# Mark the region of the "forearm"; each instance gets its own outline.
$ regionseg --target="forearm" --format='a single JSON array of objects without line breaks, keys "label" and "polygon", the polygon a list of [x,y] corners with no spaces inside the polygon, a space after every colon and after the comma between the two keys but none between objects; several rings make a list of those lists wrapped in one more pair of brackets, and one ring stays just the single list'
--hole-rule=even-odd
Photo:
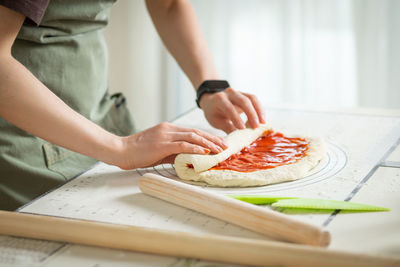
[{"label": "forearm", "polygon": [[169,1],[161,0],[147,0],[146,3],[154,24],[165,45],[170,52],[191,81],[196,89],[204,80],[217,79],[219,78],[212,56],[208,49],[206,42],[199,25],[194,11],[189,2],[185,0],[173,0]]},{"label": "forearm", "polygon": [[73,110],[54,94],[25,68],[25,67],[9,55],[2,55],[0,61],[0,116],[16,126],[36,136],[55,144],[100,160],[105,162],[112,163],[110,157],[120,146],[120,139],[116,136],[108,132]]}]

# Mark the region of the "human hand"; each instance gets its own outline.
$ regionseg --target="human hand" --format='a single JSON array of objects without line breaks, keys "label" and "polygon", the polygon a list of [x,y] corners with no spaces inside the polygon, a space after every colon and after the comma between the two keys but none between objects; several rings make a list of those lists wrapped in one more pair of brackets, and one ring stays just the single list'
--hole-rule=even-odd
[{"label": "human hand", "polygon": [[248,118],[247,125],[253,128],[258,127],[259,123],[265,123],[264,111],[257,97],[251,94],[244,93],[237,91],[232,88],[228,88],[222,92],[211,94],[204,94],[200,100],[200,106],[203,110],[206,118],[211,125],[228,133],[229,133],[237,129],[244,129],[245,125],[240,116],[243,111]]},{"label": "human hand", "polygon": [[223,138],[215,136],[209,133],[195,129],[181,127],[169,123],[163,122],[153,127],[133,135],[126,137],[122,137],[123,143],[121,155],[115,164],[123,169],[132,169],[153,166],[163,163],[172,163],[176,155],[180,153],[207,154],[211,152],[218,153],[227,147]]}]

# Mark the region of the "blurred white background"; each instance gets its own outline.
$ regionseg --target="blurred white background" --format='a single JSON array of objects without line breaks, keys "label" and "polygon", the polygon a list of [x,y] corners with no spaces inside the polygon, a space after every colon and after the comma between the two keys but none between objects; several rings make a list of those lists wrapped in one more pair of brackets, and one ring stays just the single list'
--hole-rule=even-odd
[{"label": "blurred white background", "polygon": [[[239,90],[257,94],[265,105],[283,103],[298,105],[333,107],[359,107],[400,108],[400,0],[395,0],[191,0],[217,65],[221,78],[227,79],[233,87]],[[138,128],[143,129],[162,121],[171,119],[194,106],[195,93],[190,83],[165,49],[159,39],[146,10],[144,1],[119,0],[112,10],[110,23],[105,32],[110,54],[110,91],[123,91]]]}]

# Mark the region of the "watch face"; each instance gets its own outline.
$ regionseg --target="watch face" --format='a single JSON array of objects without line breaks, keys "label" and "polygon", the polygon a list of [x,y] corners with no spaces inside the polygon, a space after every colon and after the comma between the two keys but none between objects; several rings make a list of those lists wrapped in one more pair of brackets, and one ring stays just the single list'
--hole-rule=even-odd
[{"label": "watch face", "polygon": [[223,80],[208,80],[210,81],[206,81],[200,86],[203,87],[203,86],[212,89],[217,89],[221,90],[225,89],[229,87],[229,83],[227,81]]}]

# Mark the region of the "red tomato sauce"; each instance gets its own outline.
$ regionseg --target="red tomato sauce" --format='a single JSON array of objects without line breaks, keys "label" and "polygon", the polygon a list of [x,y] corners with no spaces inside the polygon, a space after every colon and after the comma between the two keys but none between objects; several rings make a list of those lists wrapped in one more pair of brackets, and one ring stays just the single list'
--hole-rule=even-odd
[{"label": "red tomato sauce", "polygon": [[241,172],[251,172],[259,170],[268,169],[283,165],[291,164],[296,162],[305,156],[308,149],[308,143],[305,139],[285,137],[282,133],[267,131],[261,136],[248,146],[244,148],[239,152],[231,156],[225,160],[209,170],[231,170]]}]

